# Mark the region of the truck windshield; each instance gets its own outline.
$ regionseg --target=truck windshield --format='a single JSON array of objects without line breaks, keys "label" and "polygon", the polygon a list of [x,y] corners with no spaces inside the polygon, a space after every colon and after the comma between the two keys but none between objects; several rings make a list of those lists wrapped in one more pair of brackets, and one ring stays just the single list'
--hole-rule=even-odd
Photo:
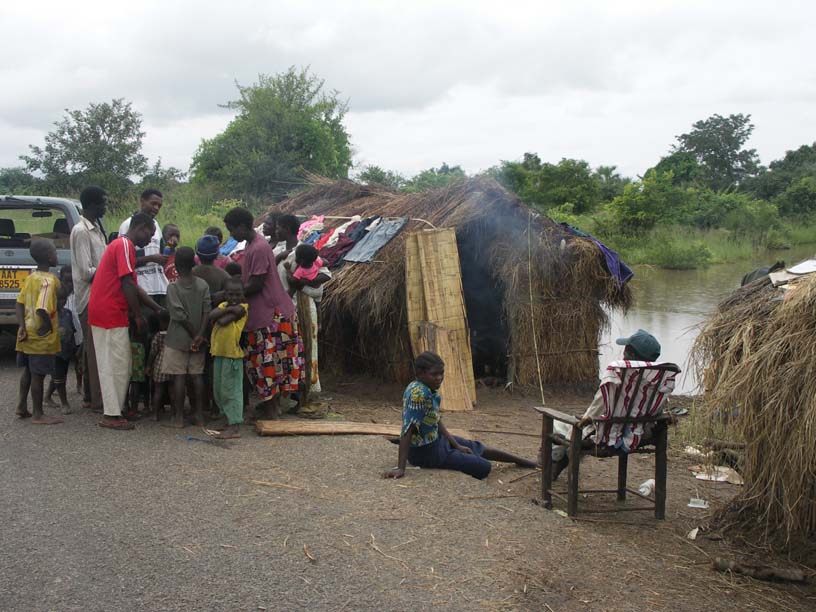
[{"label": "truck windshield", "polygon": [[62,209],[42,204],[16,204],[12,206],[6,206],[0,207],[0,247],[30,248],[32,238],[37,239],[41,238],[51,240],[58,249],[69,249],[70,223]]}]

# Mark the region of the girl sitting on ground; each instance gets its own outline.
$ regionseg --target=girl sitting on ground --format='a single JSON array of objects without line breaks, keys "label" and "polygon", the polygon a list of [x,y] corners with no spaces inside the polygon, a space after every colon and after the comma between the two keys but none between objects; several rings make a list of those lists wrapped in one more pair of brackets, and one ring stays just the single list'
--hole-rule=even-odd
[{"label": "girl sitting on ground", "polygon": [[417,467],[457,470],[479,479],[486,479],[491,469],[490,460],[512,463],[522,467],[533,468],[538,467],[537,463],[500,450],[488,447],[479,442],[451,435],[441,421],[440,414],[441,395],[437,392],[444,379],[444,362],[437,354],[425,352],[417,357],[415,362],[416,380],[408,385],[403,396],[403,421],[399,445],[398,466],[384,473],[384,478],[402,478],[405,474],[406,461]]}]

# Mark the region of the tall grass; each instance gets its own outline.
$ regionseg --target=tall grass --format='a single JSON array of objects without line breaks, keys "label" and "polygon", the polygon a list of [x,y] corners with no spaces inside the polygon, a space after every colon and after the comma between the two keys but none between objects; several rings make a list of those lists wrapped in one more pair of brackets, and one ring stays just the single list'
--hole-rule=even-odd
[{"label": "tall grass", "polygon": [[627,264],[649,264],[671,269],[692,269],[718,263],[726,263],[748,260],[770,248],[783,248],[816,242],[816,222],[810,221],[769,233],[768,240],[765,244],[758,245],[748,237],[735,237],[733,233],[725,229],[704,230],[681,226],[658,227],[645,235],[636,237],[614,236],[603,238],[611,248],[616,249]]},{"label": "tall grass", "polygon": [[[223,222],[223,216],[231,207],[243,205],[242,201],[235,199],[222,199],[218,193],[186,184],[164,193],[163,206],[157,218],[158,224],[162,227],[171,223],[179,226],[181,237],[181,245],[194,247],[197,240],[203,235],[206,228],[212,226],[220,227],[226,239],[228,234]],[[134,200],[132,208],[118,207],[108,212],[105,219],[105,226],[108,231],[117,231],[122,222],[138,209],[138,200]]]}]

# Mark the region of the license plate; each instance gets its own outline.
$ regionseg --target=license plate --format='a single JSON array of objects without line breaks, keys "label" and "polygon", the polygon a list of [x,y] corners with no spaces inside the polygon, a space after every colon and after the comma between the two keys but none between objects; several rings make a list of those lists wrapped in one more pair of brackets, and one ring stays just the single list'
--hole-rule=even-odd
[{"label": "license plate", "polygon": [[0,270],[0,289],[7,289],[20,290],[23,282],[30,274],[30,270],[24,269],[5,268]]}]

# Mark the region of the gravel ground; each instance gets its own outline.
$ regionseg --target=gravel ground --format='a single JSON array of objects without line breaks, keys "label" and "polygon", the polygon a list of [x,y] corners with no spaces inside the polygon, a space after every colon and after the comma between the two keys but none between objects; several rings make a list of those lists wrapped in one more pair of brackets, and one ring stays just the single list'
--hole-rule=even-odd
[{"label": "gravel ground", "polygon": [[[796,610],[814,606],[813,591],[748,582],[710,572],[706,555],[725,548],[725,542],[700,543],[708,552],[684,542],[681,534],[697,519],[684,517],[682,494],[672,495],[669,520],[663,523],[627,512],[605,516],[614,521],[638,521],[638,525],[572,522],[531,502],[538,485],[535,477],[509,482],[528,471],[499,465],[484,483],[456,473],[413,470],[401,481],[383,481],[379,474],[396,463],[396,447],[379,437],[358,436],[283,438],[259,438],[246,428],[240,441],[216,444],[185,440],[185,436],[206,437],[193,427],[178,433],[153,423],[140,423],[132,433],[101,430],[90,412],[68,416],[63,426],[39,427],[13,418],[17,376],[10,351],[0,356],[0,472],[4,477],[0,508],[3,533],[0,560],[0,610],[48,611],[191,610],[565,610]],[[537,432],[527,401],[487,392],[481,409],[472,415],[450,415],[451,426]],[[350,417],[395,422],[400,419],[393,389],[337,385],[332,407]],[[481,439],[532,456],[537,448],[536,438],[487,434]],[[612,475],[615,468],[589,459],[581,470],[591,478]],[[648,460],[630,462],[633,482],[648,476]],[[674,467],[670,483],[687,476],[684,465]]]}]

